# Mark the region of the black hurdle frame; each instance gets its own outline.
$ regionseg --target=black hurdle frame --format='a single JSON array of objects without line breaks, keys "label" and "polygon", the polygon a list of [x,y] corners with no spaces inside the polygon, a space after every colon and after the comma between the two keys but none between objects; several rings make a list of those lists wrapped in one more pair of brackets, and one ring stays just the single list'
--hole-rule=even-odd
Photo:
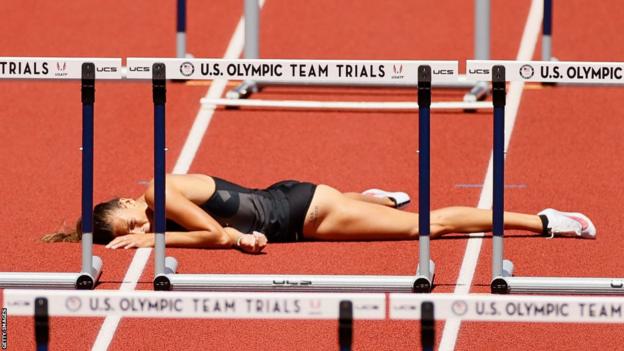
[{"label": "black hurdle frame", "polygon": [[0,272],[0,288],[51,289],[94,289],[101,274],[103,264],[101,258],[93,255],[93,165],[94,143],[94,111],[96,71],[94,62],[83,62],[81,69],[82,134],[82,173],[81,228],[82,234],[81,245],[82,251],[81,272],[77,273],[31,272]]},{"label": "black hurdle frame", "polygon": [[435,264],[430,258],[430,119],[432,73],[429,65],[418,66],[419,139],[419,263],[415,276],[336,275],[277,275],[245,274],[177,274],[178,263],[175,258],[166,256],[165,232],[166,228],[165,205],[165,115],[166,93],[166,68],[164,63],[154,63],[152,69],[153,100],[154,106],[154,150],[155,214],[155,274],[153,283],[155,290],[218,291],[307,291],[360,292],[410,292],[427,293],[432,291],[435,268]]},{"label": "black hurdle frame", "polygon": [[493,114],[494,118],[493,167],[493,246],[491,292],[496,294],[519,293],[566,294],[603,294],[624,295],[624,278],[569,277],[527,277],[513,276],[514,266],[512,261],[504,259],[503,243],[504,233],[504,171],[505,153],[504,149],[506,90],[505,66],[495,64],[492,68],[493,100],[494,107]]}]

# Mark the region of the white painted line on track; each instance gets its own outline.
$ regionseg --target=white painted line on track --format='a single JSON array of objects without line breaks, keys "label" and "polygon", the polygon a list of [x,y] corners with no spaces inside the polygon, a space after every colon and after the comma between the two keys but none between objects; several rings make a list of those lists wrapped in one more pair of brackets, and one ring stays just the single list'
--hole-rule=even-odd
[{"label": "white painted line on track", "polygon": [[[214,105],[213,107],[200,106],[200,108],[179,156],[172,173],[183,174],[187,173],[200,146],[202,140],[211,121],[215,109]],[[120,290],[126,291],[135,289],[137,283],[140,278],[150,256],[152,248],[142,248],[137,250],[123,280]],[[107,316],[104,321],[93,345],[92,350],[107,350],[112,340],[120,321],[120,316]],[[223,58],[228,59],[232,59],[239,58],[242,52],[244,43],[244,17],[241,17],[231,38]],[[227,80],[220,79],[213,81],[204,98],[220,98],[227,85]],[[266,0],[260,0],[259,5],[261,9]]]},{"label": "white painted line on track", "polygon": [[[456,294],[465,294],[469,293],[485,233],[470,234],[454,292]],[[533,0],[525,26],[516,60],[531,60],[535,49],[540,31],[543,15],[543,0]],[[507,95],[507,104],[505,110],[505,151],[507,151],[515,123],[524,86],[524,82],[512,82]],[[439,351],[454,350],[461,323],[460,319],[448,319],[445,324],[439,347]],[[493,161],[491,155],[478,205],[479,208],[490,209],[492,205],[493,189]]]}]

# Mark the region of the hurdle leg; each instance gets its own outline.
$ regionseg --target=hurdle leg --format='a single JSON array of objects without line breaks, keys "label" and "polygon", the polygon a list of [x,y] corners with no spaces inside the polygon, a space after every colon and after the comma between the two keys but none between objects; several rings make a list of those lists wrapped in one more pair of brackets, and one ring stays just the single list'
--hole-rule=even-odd
[{"label": "hurdle leg", "polygon": [[186,0],[177,0],[177,12],[176,35],[176,58],[185,58],[186,56]]},{"label": "hurdle leg", "polygon": [[505,131],[506,78],[504,66],[497,65],[492,68],[493,100],[494,109],[493,116],[493,201],[492,209],[493,235],[492,276],[491,289],[492,293],[505,293],[507,290],[507,284],[503,277],[510,276],[513,272],[513,265],[510,261],[504,262],[503,240],[504,234],[504,193]]},{"label": "hurdle leg", "polygon": [[417,277],[414,286],[414,292],[430,292],[433,286],[434,265],[430,258],[430,145],[430,117],[431,95],[431,67],[427,65],[423,65],[418,67],[418,92],[419,114],[419,264],[417,268]]},{"label": "hurdle leg", "polygon": [[[490,0],[475,0],[475,26],[474,51],[475,59],[480,60],[489,60],[490,54],[490,31],[491,9],[491,4]],[[474,102],[485,99],[489,93],[489,86],[488,82],[477,82],[463,98],[464,102]]]},{"label": "hurdle leg", "polygon": [[101,274],[102,264],[102,260],[98,257],[94,257],[92,249],[93,243],[93,164],[94,142],[94,111],[95,89],[95,64],[86,62],[82,64],[82,85],[81,89],[82,111],[82,183],[81,226],[82,236],[81,240],[82,258],[82,269],[76,283],[76,288],[81,289],[93,289],[97,280]]},{"label": "hurdle leg", "polygon": [[543,0],[543,12],[542,35],[542,50],[541,57],[542,61],[548,61],[552,60],[552,0]]},{"label": "hurdle leg", "polygon": [[[259,15],[260,9],[259,0],[245,0],[244,3],[245,31],[244,48],[244,59],[259,59],[259,30],[260,24]],[[257,83],[251,80],[246,80],[235,88],[226,93],[226,97],[230,99],[243,99],[254,93],[258,92],[259,88]]]},{"label": "hurdle leg", "polygon": [[154,177],[155,199],[154,209],[155,231],[155,278],[165,274],[165,232],[166,228],[165,197],[165,190],[166,174],[165,169],[166,165],[165,122],[166,84],[166,66],[162,63],[154,63],[152,67],[153,100],[154,106]]}]

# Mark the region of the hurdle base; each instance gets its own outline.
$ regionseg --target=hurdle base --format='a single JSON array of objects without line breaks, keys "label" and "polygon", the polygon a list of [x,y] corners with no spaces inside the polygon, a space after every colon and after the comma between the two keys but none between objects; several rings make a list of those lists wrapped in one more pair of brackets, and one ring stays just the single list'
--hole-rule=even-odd
[{"label": "hurdle base", "polygon": [[243,99],[249,97],[253,93],[259,92],[260,88],[256,82],[248,80],[245,80],[235,88],[231,90],[226,93],[226,98],[231,99]]},{"label": "hurdle base", "polygon": [[495,276],[492,280],[490,287],[491,287],[491,293],[496,294],[507,294],[509,291],[509,287],[507,282],[505,279],[513,276],[513,272],[514,268],[513,262],[509,260],[503,260],[502,271],[502,276]]},{"label": "hurdle base", "polygon": [[435,264],[433,260],[429,260],[429,270],[428,274],[421,272],[420,264],[417,268],[417,275],[416,279],[414,283],[413,290],[416,293],[430,293],[433,288],[433,284],[435,273]]},{"label": "hurdle base", "polygon": [[238,274],[167,274],[160,277],[159,281],[162,287],[167,287],[171,290],[182,291],[278,291],[301,292],[413,292],[417,277],[413,276],[385,276],[363,275],[266,275],[256,274],[252,275]]},{"label": "hurdle base", "polygon": [[502,278],[507,286],[507,293],[531,293],[554,294],[605,294],[624,295],[624,278],[580,278],[558,277],[506,277]]},{"label": "hurdle base", "polygon": [[59,272],[0,272],[0,288],[23,289],[93,289],[95,286],[102,272],[102,260],[97,256],[93,256],[93,263],[92,272],[69,273]]},{"label": "hurdle base", "polygon": [[159,291],[167,291],[171,290],[171,282],[168,275],[176,274],[178,266],[178,261],[173,257],[165,257],[165,269],[164,274],[157,274],[155,277],[153,282],[154,290]]},{"label": "hurdle base", "polygon": [[464,95],[463,100],[465,102],[475,102],[483,100],[488,96],[490,92],[489,83],[487,82],[477,82],[471,89],[468,93]]}]

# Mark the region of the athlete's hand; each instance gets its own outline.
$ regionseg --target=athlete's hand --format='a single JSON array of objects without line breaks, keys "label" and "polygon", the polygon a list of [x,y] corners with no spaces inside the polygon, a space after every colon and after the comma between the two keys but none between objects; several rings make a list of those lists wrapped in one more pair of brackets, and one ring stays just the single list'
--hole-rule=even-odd
[{"label": "athlete's hand", "polygon": [[243,234],[238,238],[236,247],[245,252],[250,253],[259,253],[266,247],[267,243],[267,239],[265,235],[259,232],[255,231],[251,234]]},{"label": "athlete's hand", "polygon": [[154,233],[148,233],[146,234],[130,234],[116,237],[110,242],[106,246],[106,248],[116,249],[119,248],[129,249],[130,248],[145,248],[154,246]]}]

